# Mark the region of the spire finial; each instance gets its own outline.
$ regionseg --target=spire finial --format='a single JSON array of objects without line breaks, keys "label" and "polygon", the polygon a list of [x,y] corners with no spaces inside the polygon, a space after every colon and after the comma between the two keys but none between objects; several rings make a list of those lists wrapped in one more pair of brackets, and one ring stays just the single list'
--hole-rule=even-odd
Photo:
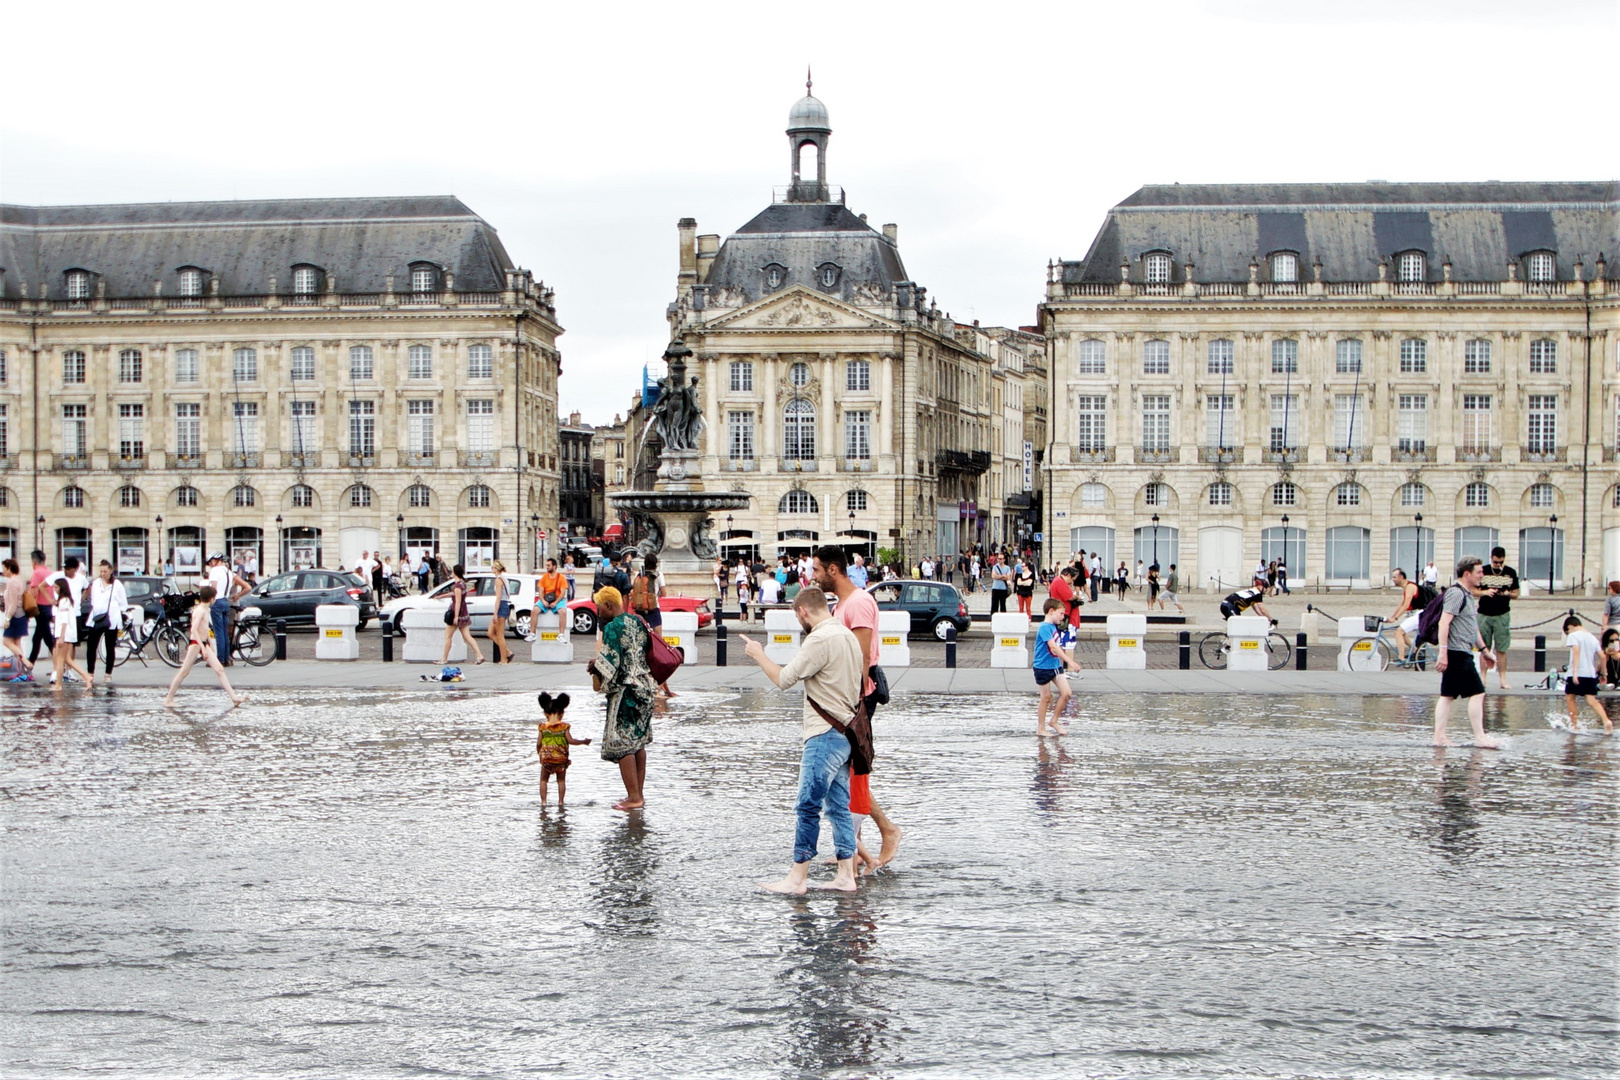
[{"label": "spire finial", "polygon": [[811,71],[811,66],[807,64],[807,79],[806,86],[807,96],[813,96],[811,92],[813,85],[813,81]]}]

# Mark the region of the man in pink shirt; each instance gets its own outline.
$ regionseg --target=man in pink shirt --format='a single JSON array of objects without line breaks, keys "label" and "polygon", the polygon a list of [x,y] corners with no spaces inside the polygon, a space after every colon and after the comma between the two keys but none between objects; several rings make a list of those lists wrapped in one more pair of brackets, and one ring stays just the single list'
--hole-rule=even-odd
[{"label": "man in pink shirt", "polygon": [[[869,669],[878,664],[879,654],[878,619],[879,611],[876,601],[869,593],[856,587],[847,574],[847,556],[841,547],[828,545],[817,549],[813,559],[813,577],[815,585],[837,597],[836,616],[844,626],[854,633],[867,660],[868,674],[864,677],[862,690],[869,716],[875,711],[876,703],[872,698],[874,685]],[[871,801],[871,818],[878,827],[882,846],[875,866],[881,867],[891,861],[897,853],[902,833],[888,817],[874,797]]]}]

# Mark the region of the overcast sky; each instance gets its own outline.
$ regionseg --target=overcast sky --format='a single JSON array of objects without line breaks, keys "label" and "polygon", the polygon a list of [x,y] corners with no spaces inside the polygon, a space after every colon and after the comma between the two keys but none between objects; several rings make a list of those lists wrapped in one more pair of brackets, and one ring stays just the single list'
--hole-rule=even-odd
[{"label": "overcast sky", "polygon": [[786,117],[813,63],[817,95],[830,109],[829,177],[874,224],[896,221],[907,270],[957,319],[1011,325],[1032,323],[1048,258],[1082,256],[1106,209],[1146,182],[1589,180],[1620,177],[1609,68],[1620,40],[1620,0],[1356,0],[1342,4],[1249,0],[1203,3],[645,5],[501,3],[275,6],[228,4],[187,10],[120,3],[28,4],[6,3],[6,106],[0,113],[0,200],[25,204],[454,193],[498,229],[511,256],[556,288],[564,359],[562,407],[603,423],[627,406],[644,364],[663,351],[677,265],[675,221],[692,215],[703,232],[729,233],[759,211],[788,176]]}]

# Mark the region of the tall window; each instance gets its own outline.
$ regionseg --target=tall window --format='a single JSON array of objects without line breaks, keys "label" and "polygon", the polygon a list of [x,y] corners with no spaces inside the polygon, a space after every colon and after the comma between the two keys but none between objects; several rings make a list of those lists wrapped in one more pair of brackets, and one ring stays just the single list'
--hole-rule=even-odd
[{"label": "tall window", "polygon": [[752,392],[754,388],[754,364],[750,361],[731,361],[729,368],[729,389],[734,392]]},{"label": "tall window", "polygon": [[853,512],[862,512],[868,510],[868,495],[866,491],[859,489],[853,489],[846,493],[846,511]]},{"label": "tall window", "polygon": [[1167,506],[1169,499],[1169,490],[1168,485],[1156,482],[1151,482],[1143,486],[1143,502],[1144,506],[1157,508]]},{"label": "tall window", "polygon": [[1491,370],[1492,349],[1490,341],[1485,339],[1471,339],[1465,342],[1464,361],[1464,372],[1468,374],[1488,374]]},{"label": "tall window", "polygon": [[1463,448],[1466,452],[1475,453],[1484,452],[1493,446],[1492,395],[1484,394],[1463,394],[1462,441]]},{"label": "tall window", "polygon": [[355,484],[349,490],[349,498],[348,503],[351,508],[370,508],[373,501],[373,491],[369,486],[362,484]]},{"label": "tall window", "polygon": [[859,392],[871,390],[871,366],[869,361],[861,359],[846,362],[846,390]]},{"label": "tall window", "polygon": [[349,454],[361,456],[372,456],[375,452],[375,403],[368,400],[351,400],[349,404]]},{"label": "tall window", "polygon": [[1533,395],[1528,397],[1528,411],[1527,450],[1532,453],[1553,453],[1557,446],[1557,395]]},{"label": "tall window", "polygon": [[0,404],[0,459],[9,456],[9,404]]},{"label": "tall window", "polygon": [[495,449],[494,404],[493,399],[469,399],[467,403],[467,447],[469,451],[488,452]]},{"label": "tall window", "polygon": [[1362,394],[1335,394],[1334,399],[1334,449],[1359,449],[1365,445],[1365,408]]},{"label": "tall window", "polygon": [[809,492],[797,489],[793,489],[784,494],[779,502],[778,513],[807,514],[819,512],[818,503]]},{"label": "tall window", "polygon": [[1080,494],[1080,506],[1085,509],[1106,508],[1107,498],[1107,489],[1105,485],[1098,483],[1087,483],[1081,485]]},{"label": "tall window", "polygon": [[867,410],[851,410],[845,412],[845,458],[853,460],[869,460],[871,456],[871,412]]},{"label": "tall window", "polygon": [[1291,394],[1271,394],[1270,399],[1270,418],[1269,447],[1272,452],[1285,452],[1297,449],[1299,444],[1298,434],[1299,416],[1298,396]]},{"label": "tall window", "polygon": [[1421,453],[1426,451],[1428,427],[1428,397],[1424,394],[1399,394],[1398,398],[1397,433],[1397,445],[1400,452],[1407,453]]},{"label": "tall window", "polygon": [[1077,375],[1105,374],[1106,350],[1103,341],[1095,339],[1086,339],[1078,344]]},{"label": "tall window", "polygon": [[1537,339],[1530,342],[1530,371],[1534,374],[1555,374],[1557,369],[1557,349],[1556,342],[1550,339]]},{"label": "tall window", "polygon": [[476,485],[467,489],[467,503],[469,508],[488,508],[491,503],[491,489],[484,485]]},{"label": "tall window", "polygon": [[1427,342],[1422,339],[1404,339],[1400,345],[1400,372],[1408,374],[1423,373],[1427,372]]},{"label": "tall window", "polygon": [[471,345],[468,350],[469,364],[468,377],[474,379],[485,379],[493,377],[493,353],[491,345]]},{"label": "tall window", "polygon": [[85,492],[81,487],[71,486],[63,490],[62,497],[63,507],[67,509],[83,509],[85,502]]},{"label": "tall window", "polygon": [[1155,339],[1144,342],[1143,350],[1143,374],[1169,374],[1170,368],[1170,346],[1168,341]]},{"label": "tall window", "polygon": [[411,269],[411,289],[413,293],[430,293],[436,290],[436,274],[432,268],[419,266]]},{"label": "tall window", "polygon": [[431,506],[432,500],[431,489],[422,484],[412,484],[407,491],[407,503],[410,508],[426,508]]},{"label": "tall window", "polygon": [[1420,508],[1426,505],[1426,490],[1421,483],[1409,482],[1401,486],[1400,493],[1400,506],[1414,508]]},{"label": "tall window", "polygon": [[315,377],[315,350],[307,345],[291,348],[289,373],[291,381],[313,381]]},{"label": "tall window", "polygon": [[1335,370],[1337,374],[1359,374],[1363,369],[1363,345],[1360,339],[1341,339],[1336,343]]},{"label": "tall window", "polygon": [[144,404],[136,403],[118,404],[119,434],[119,455],[121,460],[131,461],[141,459],[145,457],[144,438]]},{"label": "tall window", "polygon": [[434,452],[434,402],[430,400],[410,400],[408,404],[408,452],[428,456]]},{"label": "tall window", "polygon": [[1544,482],[1531,485],[1529,499],[1532,509],[1551,509],[1555,508],[1556,493],[1552,484]]},{"label": "tall window", "polygon": [[1469,508],[1484,508],[1490,505],[1489,493],[1489,487],[1486,483],[1479,481],[1474,481],[1465,486],[1465,506]]},{"label": "tall window", "polygon": [[91,275],[84,271],[71,271],[66,276],[66,292],[68,300],[84,300],[89,298],[91,290]]},{"label": "tall window", "polygon": [[432,356],[431,347],[424,345],[415,345],[408,348],[408,377],[412,379],[430,379],[432,375]]},{"label": "tall window", "polygon": [[319,447],[319,441],[316,429],[316,401],[296,401],[291,402],[291,413],[290,440],[294,452],[302,455],[311,453]]},{"label": "tall window", "polygon": [[1206,414],[1206,446],[1223,449],[1235,446],[1240,438],[1234,406],[1235,394],[1209,394],[1205,396]]},{"label": "tall window", "polygon": [[234,434],[235,452],[241,454],[257,453],[260,447],[259,426],[259,406],[257,402],[233,402]]},{"label": "tall window", "polygon": [[373,349],[368,346],[353,346],[350,350],[350,374],[351,380],[371,380],[373,376]]},{"label": "tall window", "polygon": [[63,455],[69,458],[85,458],[88,452],[87,406],[83,404],[64,404],[63,409]]},{"label": "tall window", "polygon": [[232,506],[239,508],[247,508],[255,506],[257,501],[255,488],[244,485],[240,485],[233,488],[231,494]]},{"label": "tall window", "polygon": [[119,352],[119,370],[118,382],[123,383],[141,383],[143,376],[143,359],[141,351],[136,349],[124,349]]},{"label": "tall window", "polygon": [[1297,487],[1292,482],[1284,481],[1274,484],[1271,490],[1271,504],[1276,507],[1292,507],[1297,505]]},{"label": "tall window", "polygon": [[184,348],[176,350],[175,357],[174,378],[176,383],[185,384],[193,384],[199,381],[200,374],[198,350],[190,348]]},{"label": "tall window", "polygon": [[1273,283],[1296,283],[1298,279],[1298,260],[1296,255],[1292,253],[1277,253],[1271,256],[1271,275]]},{"label": "tall window", "polygon": [[1144,260],[1144,278],[1147,283],[1154,284],[1160,284],[1169,283],[1171,276],[1171,256],[1163,253],[1149,253]]},{"label": "tall window", "polygon": [[63,353],[63,384],[83,384],[86,380],[86,364],[85,353],[81,350],[68,350]]},{"label": "tall window", "polygon": [[1534,283],[1549,283],[1556,280],[1556,262],[1552,253],[1546,252],[1534,252],[1527,259],[1527,272],[1528,280]]},{"label": "tall window", "polygon": [[291,494],[291,504],[293,508],[302,509],[313,508],[314,492],[311,486],[303,484],[298,484],[293,487]]},{"label": "tall window", "polygon": [[728,454],[730,459],[738,461],[752,461],[755,456],[755,413],[743,411],[730,411],[728,415]]},{"label": "tall window", "polygon": [[1233,499],[1233,486],[1227,481],[1217,481],[1209,485],[1207,496],[1208,505],[1212,507],[1231,507]]},{"label": "tall window", "polygon": [[787,404],[784,414],[784,448],[783,457],[788,460],[808,460],[816,457],[815,410],[811,403],[804,399],[794,399]]},{"label": "tall window", "polygon": [[199,491],[194,487],[188,485],[175,489],[174,494],[175,506],[185,508],[194,508],[198,506],[199,500]]},{"label": "tall window", "polygon": [[1207,348],[1207,372],[1212,375],[1229,374],[1234,373],[1234,345],[1230,339],[1217,339],[1209,342]]},{"label": "tall window", "polygon": [[1105,450],[1108,445],[1106,429],[1106,395],[1079,395],[1076,400],[1076,419],[1077,423],[1076,446],[1080,450],[1093,452]]},{"label": "tall window", "polygon": [[125,485],[119,488],[118,496],[120,508],[138,508],[141,504],[141,493],[139,489],[131,485]]},{"label": "tall window", "polygon": [[1423,282],[1426,278],[1426,258],[1423,252],[1404,252],[1398,256],[1397,269],[1398,280],[1403,283],[1410,283]]},{"label": "tall window", "polygon": [[1359,484],[1346,482],[1337,486],[1335,494],[1337,507],[1355,507],[1361,505],[1361,488]]},{"label": "tall window", "polygon": [[257,366],[256,351],[251,348],[237,348],[233,354],[233,379],[237,381],[256,381],[258,373]]},{"label": "tall window", "polygon": [[1279,339],[1272,342],[1272,360],[1271,369],[1273,373],[1298,373],[1298,339]]},{"label": "tall window", "polygon": [[201,271],[197,269],[184,269],[178,273],[178,292],[181,297],[197,297],[202,295],[203,289],[203,276]]},{"label": "tall window", "polygon": [[1143,449],[1150,451],[1161,451],[1168,450],[1170,446],[1170,395],[1144,395],[1142,399],[1143,405]]},{"label": "tall window", "polygon": [[810,379],[810,371],[807,364],[800,362],[796,362],[790,367],[788,375],[790,384],[798,389],[807,385]]}]

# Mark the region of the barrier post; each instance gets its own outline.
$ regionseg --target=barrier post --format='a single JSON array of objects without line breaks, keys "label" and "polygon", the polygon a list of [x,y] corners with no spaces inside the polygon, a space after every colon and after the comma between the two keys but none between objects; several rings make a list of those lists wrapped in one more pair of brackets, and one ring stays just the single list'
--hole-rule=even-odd
[{"label": "barrier post", "polygon": [[1190,670],[1191,650],[1191,632],[1183,630],[1178,633],[1178,666],[1180,670]]},{"label": "barrier post", "polygon": [[1536,635],[1534,639],[1534,663],[1533,672],[1543,674],[1546,670],[1546,635]]},{"label": "barrier post", "polygon": [[662,613],[662,626],[657,629],[664,641],[681,652],[686,664],[695,665],[697,661],[697,636],[699,617],[695,611],[667,611]]},{"label": "barrier post", "polygon": [[793,659],[799,650],[802,630],[792,607],[767,607],[764,612],[765,648],[766,655],[777,664],[784,665]]},{"label": "barrier post", "polygon": [[1230,617],[1227,621],[1229,647],[1227,665],[1229,671],[1255,671],[1264,672],[1269,669],[1269,655],[1265,647],[1265,642],[1271,628],[1270,621],[1264,617],[1239,615]]},{"label": "barrier post", "polygon": [[947,627],[945,650],[945,665],[947,669],[955,669],[957,665],[957,631],[954,623],[949,623]]},{"label": "barrier post", "polygon": [[907,611],[880,611],[878,627],[879,641],[879,664],[885,668],[910,667],[911,655],[907,636],[910,631],[910,615]]},{"label": "barrier post", "polygon": [[1029,615],[1002,612],[991,615],[991,626],[993,641],[990,659],[990,668],[1027,668],[1030,662],[1026,639],[1031,627]]},{"label": "barrier post", "polygon": [[359,621],[359,608],[344,604],[319,605],[315,610],[317,634],[315,654],[317,660],[331,660],[350,661],[358,659],[358,644],[355,631]]},{"label": "barrier post", "polygon": [[1147,615],[1138,613],[1115,613],[1107,616],[1107,630],[1109,645],[1106,655],[1106,668],[1113,670],[1146,670],[1145,636],[1147,627]]},{"label": "barrier post", "polygon": [[1306,632],[1302,631],[1296,634],[1296,670],[1303,671],[1308,670],[1308,636]]},{"label": "barrier post", "polygon": [[393,653],[393,633],[391,620],[384,619],[381,626],[382,636],[382,662],[392,662],[394,658]]},{"label": "barrier post", "polygon": [[275,660],[284,661],[287,655],[286,632],[286,619],[276,619],[274,625],[275,651]]},{"label": "barrier post", "polygon": [[531,624],[534,639],[531,645],[531,663],[573,663],[573,649],[571,641],[572,615],[565,607],[562,613],[539,611],[531,615]]},{"label": "barrier post", "polygon": [[716,626],[716,666],[726,668],[728,659],[727,654],[728,649],[727,630],[723,621],[717,615]]},{"label": "barrier post", "polygon": [[[1337,634],[1340,640],[1340,649],[1336,669],[1341,672],[1375,672],[1380,670],[1373,639],[1382,621],[1373,617],[1354,616],[1337,619]],[[1369,623],[1375,624],[1372,630],[1368,630]]]},{"label": "barrier post", "polygon": [[[403,609],[397,617],[405,632],[402,660],[407,663],[422,663],[439,664],[442,656],[445,626],[443,618],[447,605],[436,604],[428,607]],[[458,632],[452,636],[447,663],[457,664],[466,660],[468,655],[464,638]]]}]

